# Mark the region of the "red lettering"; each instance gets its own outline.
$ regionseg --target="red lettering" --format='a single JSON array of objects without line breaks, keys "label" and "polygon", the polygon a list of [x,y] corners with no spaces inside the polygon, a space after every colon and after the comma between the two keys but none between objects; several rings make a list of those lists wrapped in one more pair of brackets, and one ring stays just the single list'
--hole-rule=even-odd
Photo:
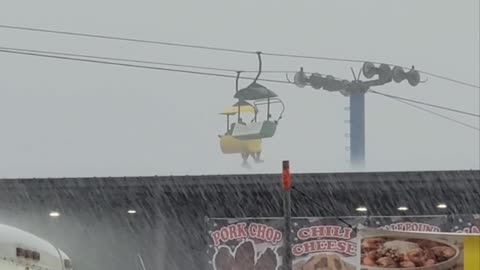
[{"label": "red lettering", "polygon": [[214,231],[211,235],[214,245],[214,246],[218,246],[220,243],[220,232],[218,231]]},{"label": "red lettering", "polygon": [[278,244],[282,239],[282,233],[274,228],[270,226],[263,224],[251,223],[248,228],[248,236],[253,239],[257,239],[268,242],[274,245]]},{"label": "red lettering", "polygon": [[303,243],[303,245],[304,253],[311,253],[316,251],[315,242],[316,241],[311,241]]},{"label": "red lettering", "polygon": [[313,243],[317,245],[317,246],[315,250],[325,250],[327,247],[327,242],[323,240],[319,241],[313,241]]},{"label": "red lettering", "polygon": [[346,246],[345,253],[352,256],[356,255],[357,251],[357,247],[354,243],[348,242],[347,242]]},{"label": "red lettering", "polygon": [[353,230],[352,228],[343,228],[343,236],[341,236],[345,239],[350,239],[352,238],[352,234]]},{"label": "red lettering", "polygon": [[280,231],[276,230],[275,230],[272,242],[273,246],[274,245],[278,244],[282,239],[282,233]]},{"label": "red lettering", "polygon": [[309,228],[301,228],[297,233],[297,237],[301,240],[305,240],[310,238],[311,236],[311,232]]},{"label": "red lettering", "polygon": [[347,242],[343,241],[339,241],[337,244],[338,251],[341,253],[345,253],[347,248],[346,245],[347,247]]},{"label": "red lettering", "polygon": [[255,238],[257,237],[258,225],[255,223],[251,223],[248,228],[248,234],[251,238]]},{"label": "red lettering", "polygon": [[262,240],[266,239],[265,238],[265,234],[266,228],[264,225],[260,224],[258,226],[257,237]]},{"label": "red lettering", "polygon": [[313,227],[304,228],[297,230],[297,236],[300,240],[304,240],[312,238],[334,238],[351,239],[353,230],[350,228],[345,228],[337,226],[311,226]]},{"label": "red lettering", "polygon": [[337,249],[337,241],[335,240],[326,240],[326,248],[328,251],[332,251]]},{"label": "red lettering", "polygon": [[221,242],[226,242],[230,240],[235,240],[240,239],[247,238],[247,234],[245,230],[246,224],[247,223],[236,223],[238,224],[233,224],[229,225],[211,233],[211,236],[213,240],[214,246],[218,246]]},{"label": "red lettering", "polygon": [[424,232],[422,231],[429,232],[439,232],[441,231],[439,227],[423,223],[416,223],[408,222],[406,223],[398,223],[387,225],[383,227],[387,230],[398,231],[411,231],[418,232],[416,231]]},{"label": "red lettering", "polygon": [[229,237],[231,239],[236,239],[237,237],[236,226],[228,226],[227,229],[228,227]]},{"label": "red lettering", "polygon": [[273,228],[269,227],[266,230],[266,235],[265,233],[266,241],[267,241],[271,243],[272,241],[273,243],[273,238],[274,232]]},{"label": "red lettering", "polygon": [[332,237],[341,238],[342,238],[342,237],[341,233],[340,235],[341,227],[333,226],[330,229],[330,234]]},{"label": "red lettering", "polygon": [[237,233],[238,237],[237,239],[247,238],[247,233],[245,229],[246,225],[246,223],[238,223],[236,227],[237,227]]},{"label": "red lettering", "polygon": [[326,234],[326,228],[323,226],[313,226],[315,227],[310,227],[311,233],[311,237],[314,238],[320,238],[325,236]]},{"label": "red lettering", "polygon": [[303,245],[301,244],[297,244],[292,247],[291,251],[293,255],[298,257],[299,256],[303,255],[305,253],[304,250]]},{"label": "red lettering", "polygon": [[229,232],[228,227],[224,227],[220,229],[220,235],[221,239],[223,242],[227,242],[229,239]]},{"label": "red lettering", "polygon": [[355,256],[357,251],[356,244],[348,241],[326,240],[314,240],[294,245],[292,248],[292,254],[295,256],[299,256],[310,253],[325,252],[335,252],[349,256]]}]

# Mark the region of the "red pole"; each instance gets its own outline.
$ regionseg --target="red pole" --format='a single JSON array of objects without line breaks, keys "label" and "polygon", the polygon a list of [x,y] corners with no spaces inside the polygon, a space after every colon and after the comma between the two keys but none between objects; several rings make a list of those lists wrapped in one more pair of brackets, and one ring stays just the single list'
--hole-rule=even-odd
[{"label": "red pole", "polygon": [[285,190],[290,190],[291,188],[291,179],[290,170],[289,161],[283,161],[282,180],[282,188]]},{"label": "red pole", "polygon": [[283,199],[284,224],[284,241],[285,253],[283,257],[283,269],[292,270],[291,243],[292,238],[291,235],[291,188],[292,184],[290,172],[289,161],[283,161],[282,179]]}]

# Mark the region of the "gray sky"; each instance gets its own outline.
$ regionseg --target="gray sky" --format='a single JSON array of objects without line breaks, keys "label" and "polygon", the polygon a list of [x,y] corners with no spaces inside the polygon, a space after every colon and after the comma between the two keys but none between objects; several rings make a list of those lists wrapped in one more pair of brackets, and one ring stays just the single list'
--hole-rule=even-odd
[{"label": "gray sky", "polygon": [[[225,120],[217,114],[233,102],[234,80],[13,55],[0,56],[0,120],[1,124],[0,157],[0,177],[48,177],[213,174],[280,172],[282,159],[290,159],[293,172],[348,171],[346,110],[347,99],[339,94],[275,83],[263,83],[279,94],[286,104],[286,112],[275,137],[264,141],[264,163],[247,170],[240,168],[240,157],[221,155],[217,135],[224,132]],[[251,50],[372,60],[407,66],[414,65],[419,69],[479,85],[479,0],[367,1],[131,1],[11,1],[1,0],[0,24],[53,29]],[[479,169],[479,132],[464,127],[380,96],[367,95],[367,171]],[[132,43],[82,38],[0,29],[0,46],[68,52],[239,69],[257,69],[256,56],[242,55]],[[427,83],[414,88],[405,83],[377,87],[379,91],[479,113],[479,90],[430,77]],[[308,71],[326,73],[351,79],[350,66],[358,70],[362,65],[320,61],[269,57],[264,56],[264,68],[271,70],[297,70],[301,65]],[[447,114],[478,127],[478,118]],[[284,79],[284,75],[263,74],[262,78]],[[250,81],[240,81],[245,87]]]}]

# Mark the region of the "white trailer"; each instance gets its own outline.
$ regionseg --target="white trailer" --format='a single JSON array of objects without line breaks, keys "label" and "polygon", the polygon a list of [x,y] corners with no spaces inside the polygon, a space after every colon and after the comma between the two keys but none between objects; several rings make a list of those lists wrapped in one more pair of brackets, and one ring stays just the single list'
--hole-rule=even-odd
[{"label": "white trailer", "polygon": [[0,270],[73,270],[71,259],[62,251],[47,241],[30,233],[8,225],[0,224]]}]

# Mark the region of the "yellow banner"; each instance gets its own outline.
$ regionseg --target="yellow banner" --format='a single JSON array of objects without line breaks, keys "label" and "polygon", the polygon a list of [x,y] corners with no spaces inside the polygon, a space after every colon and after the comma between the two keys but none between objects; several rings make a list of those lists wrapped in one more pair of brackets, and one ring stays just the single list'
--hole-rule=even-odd
[{"label": "yellow banner", "polygon": [[467,270],[479,270],[480,268],[480,236],[474,235],[476,236],[465,236],[464,239],[464,269]]}]

